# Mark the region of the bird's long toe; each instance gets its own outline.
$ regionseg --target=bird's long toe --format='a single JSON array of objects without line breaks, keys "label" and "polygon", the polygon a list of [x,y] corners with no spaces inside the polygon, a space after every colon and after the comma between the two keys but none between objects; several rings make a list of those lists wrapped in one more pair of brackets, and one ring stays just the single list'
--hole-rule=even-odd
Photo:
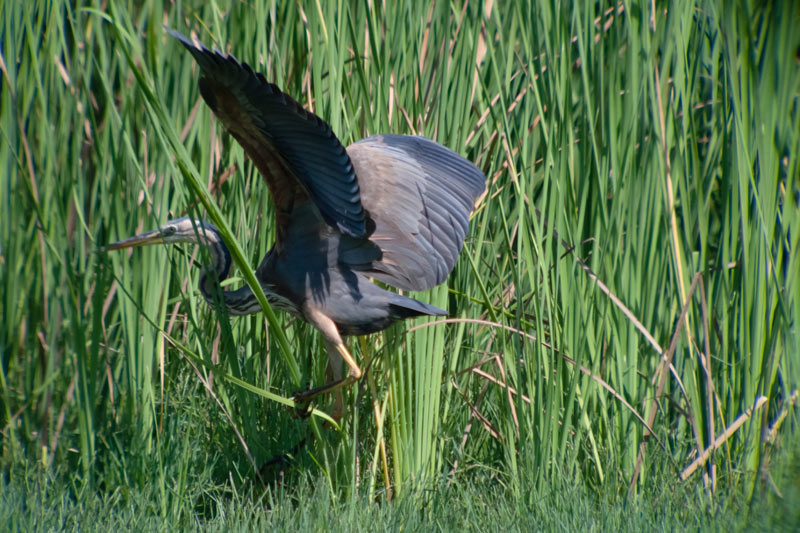
[{"label": "bird's long toe", "polygon": [[309,417],[312,411],[311,401],[313,397],[311,390],[302,390],[297,392],[292,396],[295,403],[294,416],[301,419],[305,419]]}]

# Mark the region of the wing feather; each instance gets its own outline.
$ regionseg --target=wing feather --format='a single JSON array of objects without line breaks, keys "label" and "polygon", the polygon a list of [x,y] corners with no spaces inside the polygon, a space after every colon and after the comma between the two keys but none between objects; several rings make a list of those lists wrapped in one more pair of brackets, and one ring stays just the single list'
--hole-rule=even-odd
[{"label": "wing feather", "polygon": [[246,64],[194,43],[177,31],[166,28],[167,32],[181,42],[192,54],[203,74],[199,84],[202,97],[227,129],[237,140],[265,178],[276,205],[278,236],[285,235],[293,207],[307,196],[312,200],[327,224],[350,236],[363,237],[366,233],[366,222],[355,171],[347,153],[327,123],[306,109]]},{"label": "wing feather", "polygon": [[344,243],[340,260],[347,264],[393,286],[407,290],[426,290],[443,282],[455,265],[468,229],[469,217],[476,199],[485,189],[485,176],[473,164],[454,152],[426,138],[400,135],[383,135],[362,140],[347,148],[361,185],[361,200],[368,217],[375,225],[374,231],[364,244]]}]

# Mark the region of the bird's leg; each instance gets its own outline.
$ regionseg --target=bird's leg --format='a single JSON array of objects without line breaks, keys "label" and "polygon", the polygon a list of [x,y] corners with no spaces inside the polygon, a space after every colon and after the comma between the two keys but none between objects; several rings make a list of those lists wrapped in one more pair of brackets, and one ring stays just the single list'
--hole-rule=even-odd
[{"label": "bird's leg", "polygon": [[[335,382],[342,379],[342,359],[338,352],[330,344],[326,342],[326,350],[328,354],[328,366],[326,372],[326,383]],[[336,390],[334,397],[334,401],[331,415],[338,423],[344,413],[344,400],[341,390]]]},{"label": "bird's leg", "polygon": [[[325,375],[329,383],[336,383],[342,381],[342,366],[343,358],[336,348],[336,345],[331,343],[326,340],[326,348],[328,355],[328,370]],[[333,419],[339,422],[344,414],[344,400],[341,388],[334,390],[334,400],[333,409],[331,415]]]},{"label": "bird's leg", "polygon": [[[334,392],[336,395],[334,402],[334,411],[331,416],[338,422],[344,414],[344,406],[342,394],[342,389],[358,381],[362,375],[362,371],[353,358],[343,343],[335,344],[329,343],[326,339],[326,345],[328,349],[329,359],[329,364],[333,365],[334,380],[324,385],[309,390],[297,392],[294,396],[294,400],[302,407],[307,408],[308,404],[315,398],[320,395]],[[341,360],[347,362],[350,372],[348,376],[344,378],[341,377]],[[339,372],[335,371],[338,366]],[[335,374],[339,375],[338,379]]]},{"label": "bird's leg", "polygon": [[[317,310],[305,310],[308,321],[323,333],[329,358],[329,369],[332,374],[333,380],[326,384],[309,390],[299,392],[294,395],[294,399],[300,409],[307,410],[309,403],[317,396],[335,391],[334,410],[332,417],[338,422],[344,414],[344,405],[342,393],[342,388],[349,386],[360,379],[362,375],[362,371],[346,347],[335,325],[332,320]],[[343,378],[341,372],[342,360],[347,363],[349,370],[349,375]]]}]

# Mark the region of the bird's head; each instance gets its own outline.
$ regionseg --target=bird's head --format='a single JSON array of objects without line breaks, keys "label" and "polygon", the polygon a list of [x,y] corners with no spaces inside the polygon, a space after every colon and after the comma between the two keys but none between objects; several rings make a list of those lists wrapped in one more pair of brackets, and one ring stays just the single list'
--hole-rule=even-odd
[{"label": "bird's head", "polygon": [[172,220],[155,230],[144,233],[116,242],[105,247],[104,251],[118,250],[126,248],[157,244],[196,243],[211,245],[223,242],[216,227],[207,221],[185,217],[181,218]]}]

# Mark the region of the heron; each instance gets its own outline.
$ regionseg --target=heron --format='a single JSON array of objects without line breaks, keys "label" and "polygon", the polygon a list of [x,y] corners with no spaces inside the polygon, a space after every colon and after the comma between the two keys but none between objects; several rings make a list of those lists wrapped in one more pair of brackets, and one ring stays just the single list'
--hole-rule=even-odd
[{"label": "heron", "polygon": [[[377,135],[356,142],[345,148],[327,123],[246,64],[229,55],[213,51],[170,28],[164,29],[189,51],[200,69],[199,86],[201,97],[265,178],[275,209],[275,241],[255,273],[270,306],[306,320],[321,333],[329,358],[328,383],[295,393],[296,405],[308,407],[311,400],[323,393],[338,392],[332,416],[338,420],[343,416],[342,389],[360,380],[363,372],[348,350],[342,337],[364,335],[381,331],[397,321],[427,315],[448,315],[445,310],[377,286],[372,279],[404,291],[424,291],[443,283],[453,269],[467,235],[470,214],[485,189],[485,176],[475,165],[457,153],[425,137],[393,134]],[[217,228],[209,222],[185,216],[168,222],[159,228],[106,246],[109,251],[144,245],[190,243],[207,247],[212,264],[204,268],[199,278],[199,291],[210,305],[220,302],[232,317],[260,312],[261,306],[248,284],[236,290],[223,290],[219,284],[231,274],[232,258]],[[348,376],[342,373],[342,361],[348,365]]]}]

